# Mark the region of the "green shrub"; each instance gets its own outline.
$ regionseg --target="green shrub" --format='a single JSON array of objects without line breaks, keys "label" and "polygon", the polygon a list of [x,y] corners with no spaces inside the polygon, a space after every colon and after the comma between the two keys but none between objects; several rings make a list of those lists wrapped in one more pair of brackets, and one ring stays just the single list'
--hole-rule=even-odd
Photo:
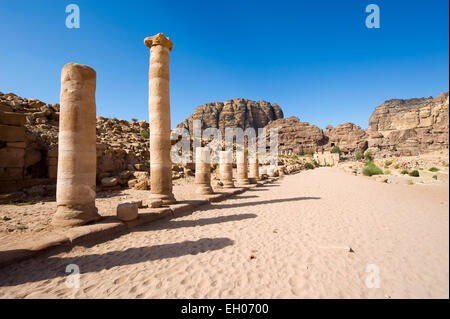
[{"label": "green shrub", "polygon": [[331,153],[338,153],[340,156],[342,153],[339,147],[338,146],[334,146],[331,151]]},{"label": "green shrub", "polygon": [[374,158],[373,157],[373,156],[372,152],[368,151],[364,154],[364,157],[367,161],[372,162]]},{"label": "green shrub", "polygon": [[410,173],[406,170],[402,170],[401,173],[401,174],[405,175]]},{"label": "green shrub", "polygon": [[385,168],[389,168],[389,167],[392,163],[392,161],[389,161],[389,160],[385,162],[384,166]]},{"label": "green shrub", "polygon": [[305,168],[308,169],[314,169],[314,165],[308,162],[308,163],[305,164]]},{"label": "green shrub", "polygon": [[382,169],[377,166],[372,162],[367,162],[365,166],[362,171],[363,175],[368,176],[379,175],[383,174],[383,173]]},{"label": "green shrub", "polygon": [[291,157],[291,158],[295,160],[299,160],[299,158],[296,154],[292,154]]},{"label": "green shrub", "polygon": [[399,167],[399,164],[396,164],[394,167],[394,169],[399,169],[400,165]]},{"label": "green shrub", "polygon": [[364,155],[362,152],[363,151],[357,151],[355,155],[356,159],[357,161],[358,159],[358,161],[363,159]]},{"label": "green shrub", "polygon": [[308,151],[304,153],[307,155],[312,156],[314,155],[314,152],[312,151]]},{"label": "green shrub", "polygon": [[389,170],[385,170],[384,173],[386,175],[390,175],[391,173],[391,171]]},{"label": "green shrub", "polygon": [[408,175],[412,177],[419,177],[420,175],[418,170],[414,170],[412,171],[408,174]]},{"label": "green shrub", "polygon": [[318,162],[315,160],[313,160],[313,163],[315,167],[319,167],[320,166]]},{"label": "green shrub", "polygon": [[118,120],[115,116],[113,119],[114,121],[118,121]]},{"label": "green shrub", "polygon": [[132,118],[131,120],[132,122],[136,122],[139,121],[135,118]]},{"label": "green shrub", "polygon": [[432,167],[428,170],[431,172],[438,172],[440,169],[436,167]]},{"label": "green shrub", "polygon": [[149,132],[147,130],[143,129],[142,129],[140,133],[141,136],[145,138],[148,138],[149,136]]},{"label": "green shrub", "polygon": [[438,176],[437,178],[437,175],[433,175],[432,178],[436,180],[437,180]]}]

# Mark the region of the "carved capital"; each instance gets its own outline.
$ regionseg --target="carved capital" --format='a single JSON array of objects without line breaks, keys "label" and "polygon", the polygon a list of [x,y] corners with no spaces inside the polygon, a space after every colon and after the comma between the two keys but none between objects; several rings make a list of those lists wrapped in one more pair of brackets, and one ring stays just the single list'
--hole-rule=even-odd
[{"label": "carved capital", "polygon": [[157,45],[161,45],[166,47],[171,51],[173,47],[173,43],[171,41],[169,37],[167,37],[162,33],[158,33],[158,34],[144,39],[144,43],[147,47],[151,48],[153,46]]}]

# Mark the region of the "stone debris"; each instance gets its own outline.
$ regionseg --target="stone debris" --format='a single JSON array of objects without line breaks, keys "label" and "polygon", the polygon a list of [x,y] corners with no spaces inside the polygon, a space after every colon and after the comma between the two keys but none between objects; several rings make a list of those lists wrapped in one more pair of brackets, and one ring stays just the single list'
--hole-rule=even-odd
[{"label": "stone debris", "polygon": [[117,218],[122,221],[130,221],[134,220],[138,218],[138,206],[137,204],[128,202],[129,203],[122,203],[117,206]]}]

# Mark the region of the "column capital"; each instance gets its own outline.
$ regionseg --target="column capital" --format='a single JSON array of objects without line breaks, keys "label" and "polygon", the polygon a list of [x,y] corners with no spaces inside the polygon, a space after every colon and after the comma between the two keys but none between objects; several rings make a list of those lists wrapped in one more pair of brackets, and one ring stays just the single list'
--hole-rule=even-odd
[{"label": "column capital", "polygon": [[173,47],[173,44],[169,37],[167,37],[162,33],[158,33],[158,34],[144,39],[144,43],[147,47],[151,48],[152,46],[161,45],[166,47],[171,51]]}]

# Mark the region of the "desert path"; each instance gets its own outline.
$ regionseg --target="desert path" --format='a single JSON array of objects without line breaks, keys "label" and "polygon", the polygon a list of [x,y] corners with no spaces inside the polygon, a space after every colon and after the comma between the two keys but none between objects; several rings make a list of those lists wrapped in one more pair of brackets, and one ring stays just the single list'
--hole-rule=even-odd
[{"label": "desert path", "polygon": [[[78,246],[70,251],[48,256],[42,256],[0,269],[0,298],[299,298],[449,298],[449,210],[448,184],[435,186],[387,184],[376,182],[366,177],[349,175],[335,168],[319,168],[284,177],[274,184],[256,188],[222,202],[206,206],[194,213],[138,227],[111,240],[89,247]],[[80,288],[66,288],[67,264],[77,264],[80,270]],[[374,287],[378,270],[379,288]],[[354,252],[349,252],[345,247],[351,247]]]}]

